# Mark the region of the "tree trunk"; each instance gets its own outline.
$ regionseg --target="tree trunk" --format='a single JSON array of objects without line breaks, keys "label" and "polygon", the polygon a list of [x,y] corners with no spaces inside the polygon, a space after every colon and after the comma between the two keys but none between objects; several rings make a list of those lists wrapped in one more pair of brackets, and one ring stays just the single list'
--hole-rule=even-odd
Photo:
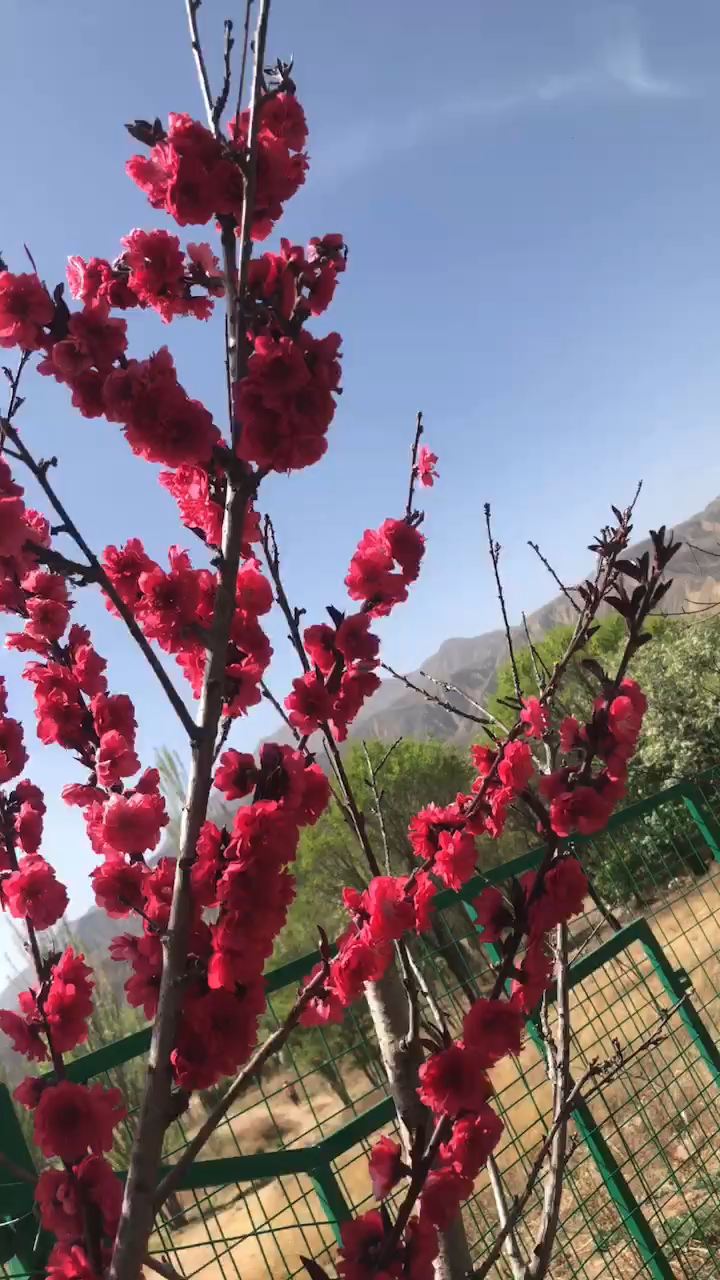
[{"label": "tree trunk", "polygon": [[[408,999],[394,962],[381,980],[366,985],[366,998],[373,1022],[388,1080],[400,1123],[403,1143],[407,1150],[409,1132],[424,1118],[428,1116],[428,1133],[432,1127],[429,1114],[417,1096],[418,1071],[423,1061],[422,1049],[416,1042],[408,1046],[405,1042],[409,1027]],[[436,1280],[465,1280],[472,1266],[462,1216],[458,1217],[448,1230],[439,1233],[440,1251],[435,1267]]]}]

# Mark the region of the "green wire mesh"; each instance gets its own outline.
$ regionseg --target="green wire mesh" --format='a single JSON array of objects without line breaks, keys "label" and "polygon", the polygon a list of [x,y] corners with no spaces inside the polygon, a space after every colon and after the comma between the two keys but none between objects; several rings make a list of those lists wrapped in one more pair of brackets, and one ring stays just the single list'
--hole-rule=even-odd
[{"label": "green wire mesh", "polygon": [[[553,1278],[720,1278],[720,806],[720,773],[711,771],[618,813],[602,836],[574,841],[599,893],[570,929],[573,1078],[621,1046],[631,1062],[606,1088],[587,1091],[573,1118],[559,1234],[550,1273]],[[235,1103],[158,1217],[150,1249],[183,1276],[216,1280],[277,1280],[304,1274],[303,1254],[330,1266],[343,1220],[373,1206],[366,1157],[378,1133],[395,1131],[394,1111],[366,1011],[351,1009],[341,1039],[318,1028],[312,1054],[299,1057],[291,1036],[280,1057]],[[440,927],[414,945],[418,966],[453,1030],[458,1028],[469,1003],[492,984],[493,950],[479,943],[470,903],[483,886],[532,869],[541,855],[535,851],[477,878],[458,895],[447,891],[437,898]],[[509,1198],[520,1191],[547,1127],[551,1101],[540,1028],[532,1024],[521,1057],[501,1063],[492,1073],[506,1129],[496,1159]],[[10,1228],[0,1226],[0,1257],[4,1276],[31,1274],[37,1234],[30,1189],[0,1167],[0,1210]],[[69,1064],[71,1078],[117,1085],[134,1098],[150,1036],[147,1029]],[[497,1230],[497,1212],[486,1173],[463,1211],[473,1259],[481,1259]],[[299,981],[317,960],[313,954],[268,975],[269,1027],[281,1021]],[[0,1150],[15,1163],[32,1170],[33,1162],[5,1087],[0,1088]],[[166,1136],[164,1161],[171,1166],[203,1119],[212,1099],[198,1094]],[[532,1249],[542,1207],[543,1186],[537,1185],[517,1233],[526,1253]],[[131,1106],[113,1155],[122,1169],[132,1141],[137,1108]],[[646,1041],[663,1013],[669,1015],[662,1042],[634,1057],[631,1052]],[[491,1272],[496,1278],[513,1276],[504,1254]],[[614,875],[604,894],[603,868]]]}]

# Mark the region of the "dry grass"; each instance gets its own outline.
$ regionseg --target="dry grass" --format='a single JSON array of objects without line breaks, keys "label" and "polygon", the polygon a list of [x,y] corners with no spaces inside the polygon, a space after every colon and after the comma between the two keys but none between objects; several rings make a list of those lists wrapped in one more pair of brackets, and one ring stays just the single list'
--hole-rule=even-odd
[{"label": "dry grass", "polygon": [[[720,1251],[720,1094],[676,1013],[670,1033],[661,1046],[637,1062],[592,1105],[594,1119],[661,1245],[673,1256],[667,1236],[680,1229],[684,1240],[675,1252],[673,1275],[720,1278],[717,1256]],[[309,1177],[295,1175],[250,1186],[220,1188],[201,1204],[200,1194],[183,1193],[180,1198],[189,1218],[186,1226],[170,1226],[157,1243],[174,1266],[190,1276],[202,1271],[207,1280],[277,1280],[297,1272],[302,1254],[318,1258],[333,1240],[320,1204]],[[585,980],[572,992],[573,1068],[577,1076],[590,1059],[611,1054],[613,1036],[625,1044],[642,1039],[656,1023],[659,1008],[670,1003],[641,948],[635,947]],[[555,1280],[606,1276],[624,1280],[648,1274],[583,1142],[578,1144],[571,1162],[565,1190],[562,1240],[551,1271]],[[698,882],[679,883],[648,919],[673,967],[691,974],[693,1001],[715,1041],[720,1035],[720,867]],[[212,1155],[246,1154],[282,1146],[307,1146],[348,1121],[354,1112],[341,1106],[322,1076],[303,1082],[313,1101],[292,1102],[282,1090],[284,1077],[273,1077],[270,1108],[259,1090],[246,1100],[246,1109],[216,1137]],[[494,1079],[506,1121],[506,1134],[498,1159],[511,1191],[522,1185],[528,1161],[544,1134],[550,1096],[539,1051],[529,1043],[518,1062],[508,1061],[495,1071]],[[358,1146],[336,1166],[347,1201],[356,1206],[369,1198],[366,1155]],[[466,1219],[478,1253],[482,1252],[481,1238],[495,1220],[489,1187],[481,1184]],[[356,1072],[343,1079],[359,1110],[367,1109],[382,1097]],[[716,1214],[708,1240],[708,1208]],[[532,1211],[525,1228],[531,1237],[534,1215]]]}]

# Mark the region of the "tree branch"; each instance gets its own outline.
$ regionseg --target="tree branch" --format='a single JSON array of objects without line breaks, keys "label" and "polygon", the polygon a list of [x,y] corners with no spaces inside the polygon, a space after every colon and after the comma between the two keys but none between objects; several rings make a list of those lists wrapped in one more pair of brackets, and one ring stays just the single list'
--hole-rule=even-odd
[{"label": "tree branch", "polygon": [[581,613],[581,608],[573,597],[570,590],[564,584],[550,563],[542,552],[538,544],[528,540],[528,545],[536,554],[559,588],[561,592],[570,603],[575,612]]},{"label": "tree branch", "polygon": [[[89,580],[97,583],[116,609],[149,665],[191,740],[195,737],[196,727],[191,715],[151,645],[142,632],[132,612],[122,599],[99,561],[55,491],[48,478],[48,466],[34,458],[17,431],[8,419],[2,419],[2,426],[8,438],[12,440],[20,459],[34,477],[61,521],[64,529],[86,557],[88,567],[83,570]],[[47,553],[40,552],[38,557],[48,562]]]},{"label": "tree branch", "polygon": [[495,541],[492,533],[490,504],[486,503],[484,507],[487,534],[490,554],[503,621],[513,677],[514,688],[518,704],[522,705],[522,694],[510,627],[499,570],[500,544]]},{"label": "tree branch", "polygon": [[546,1275],[551,1259],[559,1222],[566,1160],[569,1114],[566,1109],[570,1087],[570,1020],[569,997],[568,934],[567,924],[559,924],[556,937],[557,959],[556,1035],[553,1062],[553,1083],[554,1117],[558,1122],[550,1152],[549,1169],[545,1189],[543,1210],[535,1241],[534,1254],[528,1270],[529,1280],[539,1280]]},{"label": "tree branch", "polygon": [[489,716],[484,718],[462,710],[447,701],[416,684],[408,677],[401,674],[388,664],[383,661],[380,666],[410,690],[423,696],[426,700],[459,717],[480,725],[484,728],[492,721]]},{"label": "tree branch", "polygon": [[500,1172],[493,1154],[491,1152],[487,1162],[488,1177],[495,1202],[498,1219],[501,1229],[507,1231],[504,1247],[513,1276],[515,1280],[525,1280],[527,1263],[521,1251],[515,1230],[513,1225],[509,1225],[509,1212],[504,1187],[502,1183]]},{"label": "tree branch", "polygon": [[297,1024],[305,1007],[327,979],[327,970],[323,967],[303,989],[283,1022],[254,1053],[210,1112],[201,1126],[183,1150],[178,1160],[160,1183],[155,1194],[153,1206],[156,1213],[171,1193],[179,1187],[185,1172],[194,1161],[232,1105],[251,1081],[257,1077],[270,1057],[282,1048]]},{"label": "tree branch", "polygon": [[423,431],[423,419],[422,412],[418,412],[416,420],[416,429],[411,452],[411,465],[408,496],[406,506],[405,519],[409,522],[413,514],[414,491],[417,479],[417,460],[419,444]]},{"label": "tree branch", "polygon": [[191,45],[207,119],[212,132],[217,133],[217,127],[214,118],[214,101],[198,29],[197,16],[202,0],[186,0],[186,10],[191,40]]},{"label": "tree branch", "polygon": [[[152,1228],[154,1213],[154,1186],[161,1157],[164,1134],[172,1118],[172,1075],[170,1061],[181,1003],[191,914],[191,874],[196,855],[197,840],[207,812],[212,776],[214,751],[223,703],[228,644],[236,600],[236,587],[247,505],[257,488],[258,477],[229,466],[222,536],[222,552],[207,662],[204,675],[185,804],[182,819],[171,910],[157,1010],[149,1053],[146,1085],[125,1187],[122,1210],[110,1270],[111,1280],[137,1280]],[[238,342],[239,316],[236,291],[234,226],[224,220],[225,276],[228,329],[230,336],[230,369],[233,382],[244,376],[248,351],[246,335]],[[253,90],[253,117],[261,82],[270,0],[261,0],[255,55]],[[248,181],[243,209],[243,261],[249,259],[252,187]],[[249,170],[255,171],[257,133],[256,127],[249,144]],[[197,7],[188,0],[192,36]],[[208,87],[202,75],[201,57],[198,68],[205,97]],[[237,439],[236,425],[233,421],[233,438]]]}]

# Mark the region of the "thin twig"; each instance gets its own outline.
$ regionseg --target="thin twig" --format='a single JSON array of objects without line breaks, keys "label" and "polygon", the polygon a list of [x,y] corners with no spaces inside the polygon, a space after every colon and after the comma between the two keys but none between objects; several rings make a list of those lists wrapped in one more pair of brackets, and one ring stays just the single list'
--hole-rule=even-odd
[{"label": "thin twig", "polygon": [[[673,1015],[686,999],[684,995],[672,1006],[663,1012],[655,1029],[632,1050],[624,1050],[617,1046],[613,1058],[592,1062],[577,1082],[570,1088],[563,1113],[555,1118],[532,1163],[522,1192],[514,1201],[505,1226],[498,1234],[487,1255],[472,1271],[473,1280],[485,1280],[500,1256],[508,1233],[518,1222],[540,1175],[558,1129],[572,1114],[581,1099],[587,1103],[600,1093],[622,1073],[630,1062],[649,1050],[656,1048],[665,1036],[665,1028]],[[595,1081],[592,1088],[585,1092],[585,1087],[591,1081]]]},{"label": "thin twig", "polygon": [[416,429],[411,452],[411,465],[408,496],[405,515],[406,520],[409,522],[413,514],[414,491],[417,479],[417,460],[419,444],[423,431],[423,421],[422,412],[418,412],[416,420]]},{"label": "thin twig", "polygon": [[419,674],[426,680],[449,693],[459,696],[489,721],[495,724],[506,733],[508,726],[464,690],[452,683],[433,676],[424,669],[420,669]]},{"label": "thin twig", "polygon": [[508,1226],[509,1212],[503,1184],[498,1166],[493,1154],[491,1152],[487,1162],[488,1177],[495,1202],[498,1219],[501,1229],[507,1229],[507,1237],[504,1243],[504,1247],[513,1276],[515,1280],[524,1280],[526,1273],[526,1261],[523,1256],[515,1230],[513,1225]]},{"label": "thin twig", "polygon": [[489,722],[489,718],[482,718],[476,715],[458,708],[446,700],[414,683],[409,677],[403,675],[383,661],[380,665],[382,669],[386,671],[410,690],[423,696],[427,701],[431,702],[452,714],[480,725],[485,728]]},{"label": "thin twig", "polygon": [[484,507],[486,526],[489,548],[503,621],[513,677],[514,688],[518,704],[522,704],[522,693],[513,645],[512,637],[499,570],[500,544],[495,541],[492,533],[490,504],[486,503]]},{"label": "thin twig", "polygon": [[571,593],[571,589],[567,588],[541,550],[538,544],[528,540],[528,545],[535,553],[538,557],[574,610],[578,613],[582,612],[581,607],[573,597]]},{"label": "thin twig", "polygon": [[[234,384],[238,379],[239,366],[246,363],[249,352],[247,334],[237,315],[239,300],[245,296],[249,263],[252,251],[251,231],[254,214],[257,172],[260,101],[264,85],[263,70],[270,6],[270,0],[261,0],[254,42],[254,62],[245,161],[245,186],[243,206],[237,236],[233,220],[221,219],[223,249],[227,291],[229,354],[231,379]],[[240,426],[233,412],[232,429],[232,445],[236,449],[240,433]],[[240,259],[236,274],[236,242],[240,242]]]},{"label": "thin twig", "polygon": [[[546,679],[550,673],[531,637],[526,614],[523,610],[521,615],[525,634],[533,668],[533,672],[536,683],[538,694],[542,693]],[[541,665],[545,674],[545,679],[540,672]]]},{"label": "thin twig", "polygon": [[143,1260],[143,1265],[161,1276],[166,1280],[183,1280],[181,1274],[176,1270],[164,1259],[160,1259],[148,1253]]},{"label": "thin twig", "polygon": [[546,1274],[551,1258],[559,1223],[567,1148],[569,1115],[565,1109],[570,1089],[570,1019],[569,996],[568,935],[567,924],[558,924],[556,941],[557,965],[556,1029],[554,1061],[553,1098],[554,1117],[558,1122],[551,1149],[541,1218],[536,1235],[533,1256],[527,1273],[531,1280],[538,1280]]},{"label": "thin twig", "polygon": [[213,132],[218,133],[214,117],[213,97],[198,28],[197,13],[203,0],[186,0],[186,12],[190,30],[191,46],[208,123]]},{"label": "thin twig", "polygon": [[291,722],[285,710],[282,705],[272,692],[264,680],[260,680],[260,686],[262,693],[265,698],[274,708],[283,721],[288,730],[290,731],[298,745],[302,744],[306,741]]},{"label": "thin twig", "polygon": [[228,100],[231,84],[231,56],[234,45],[232,20],[226,19],[224,25],[224,73],[221,91],[214,104],[212,114],[214,131],[218,134],[221,118]]},{"label": "thin twig", "polygon": [[245,80],[249,42],[250,14],[254,0],[246,0],[244,25],[243,36],[243,47],[241,61],[235,117],[235,128],[236,134],[239,129],[239,125],[242,108],[242,100],[244,92]]},{"label": "thin twig", "polygon": [[[388,876],[392,875],[390,852],[381,794],[378,787],[377,776],[379,771],[374,768],[366,741],[362,740],[362,745],[368,772],[367,780],[373,796],[373,806],[379,827],[386,871]],[[393,748],[392,746],[383,761],[384,764]]]}]

